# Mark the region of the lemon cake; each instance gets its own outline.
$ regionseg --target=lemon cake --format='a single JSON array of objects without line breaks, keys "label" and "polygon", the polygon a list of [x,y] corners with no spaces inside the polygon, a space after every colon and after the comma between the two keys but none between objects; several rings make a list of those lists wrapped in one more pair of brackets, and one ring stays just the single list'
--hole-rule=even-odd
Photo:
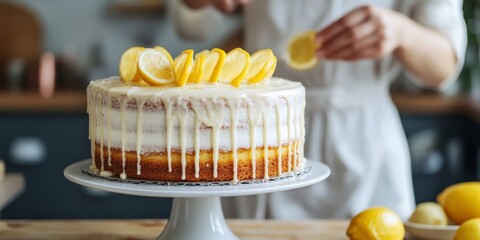
[{"label": "lemon cake", "polygon": [[[237,73],[228,80],[223,79],[212,82],[210,75],[207,81],[178,83],[178,76],[182,74],[174,71],[178,66],[179,59],[170,61],[168,57],[164,57],[166,68],[171,70],[174,77],[172,81],[153,86],[152,81],[140,66],[143,57],[153,58],[143,53],[149,50],[143,50],[131,63],[139,73],[129,73],[131,80],[124,77],[112,77],[91,82],[87,89],[89,124],[89,134],[92,156],[91,170],[102,176],[115,176],[124,179],[134,179],[181,182],[229,181],[236,183],[241,180],[264,179],[294,173],[303,169],[304,165],[303,152],[304,126],[305,90],[300,83],[273,77],[267,72],[259,82],[258,76],[262,70],[255,70],[256,83],[252,84],[247,76],[255,64],[268,67],[263,60],[251,57],[251,61],[240,81]],[[229,53],[224,56],[222,70],[228,69]],[[192,69],[199,56],[192,62],[187,78],[193,73]],[[165,55],[162,51],[152,50],[156,54]],[[204,64],[218,64],[220,58],[213,62]],[[227,76],[222,71],[217,76]],[[207,69],[206,65],[197,68]],[[158,78],[166,76],[157,74]]]}]

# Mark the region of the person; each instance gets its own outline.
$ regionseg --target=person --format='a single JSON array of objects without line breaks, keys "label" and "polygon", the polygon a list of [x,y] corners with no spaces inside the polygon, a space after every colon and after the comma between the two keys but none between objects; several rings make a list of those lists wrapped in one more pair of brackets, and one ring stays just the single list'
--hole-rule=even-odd
[{"label": "person", "polygon": [[357,0],[352,1],[318,0],[291,1],[287,0],[184,0],[176,3],[174,15],[178,31],[185,36],[195,32],[197,38],[201,24],[212,26],[216,9],[228,13],[233,11],[241,4],[244,8],[244,48],[250,52],[269,47],[279,56],[284,54],[289,40],[298,33],[309,30],[317,30],[316,40],[320,46],[316,53],[321,62],[312,69],[300,72],[289,67],[283,59],[278,62],[276,76],[302,82],[307,91],[305,156],[310,160],[323,162],[331,168],[331,176],[321,183],[300,189],[257,196],[237,197],[224,202],[225,214],[230,217],[292,219],[329,218],[348,218],[371,206],[378,205],[389,207],[405,219],[414,210],[414,198],[408,146],[398,113],[389,95],[389,84],[402,74],[420,86],[440,90],[444,89],[456,79],[463,65],[466,43],[466,31],[460,0],[399,0],[379,1]]}]

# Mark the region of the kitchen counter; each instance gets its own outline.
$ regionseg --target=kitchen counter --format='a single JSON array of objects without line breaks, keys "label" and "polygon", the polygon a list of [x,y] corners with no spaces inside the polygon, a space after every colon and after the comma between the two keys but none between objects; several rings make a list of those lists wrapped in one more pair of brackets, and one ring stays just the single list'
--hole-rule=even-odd
[{"label": "kitchen counter", "polygon": [[[155,239],[166,225],[166,220],[9,220],[7,221],[0,221],[0,239],[47,239],[51,240],[62,239]],[[273,240],[287,240],[300,239],[305,240],[312,239],[344,240],[348,239],[345,233],[349,222],[346,220],[331,220],[293,221],[281,221],[233,220],[228,220],[228,224],[232,230],[240,239]]]},{"label": "kitchen counter", "polygon": [[[480,101],[466,94],[461,94],[450,96],[446,96],[438,94],[432,93],[413,94],[404,92],[393,91],[391,94],[393,101],[401,113],[409,114],[430,115],[436,115],[461,114],[480,122]],[[85,91],[71,91],[69,92],[61,91],[48,98],[44,98],[35,93],[0,92],[0,111],[14,111],[27,112],[50,111],[86,111],[86,104],[87,104]]]},{"label": "kitchen counter", "polygon": [[431,93],[414,94],[402,92],[395,92],[391,92],[392,99],[400,113],[408,114],[429,115],[447,115],[456,114],[463,115],[480,123],[480,100],[466,94],[462,94],[447,96]]},{"label": "kitchen counter", "polygon": [[67,112],[74,111],[80,111],[85,112],[87,103],[85,91],[61,91],[56,93],[50,97],[41,97],[37,92],[0,92],[0,111],[30,112],[55,111]]}]

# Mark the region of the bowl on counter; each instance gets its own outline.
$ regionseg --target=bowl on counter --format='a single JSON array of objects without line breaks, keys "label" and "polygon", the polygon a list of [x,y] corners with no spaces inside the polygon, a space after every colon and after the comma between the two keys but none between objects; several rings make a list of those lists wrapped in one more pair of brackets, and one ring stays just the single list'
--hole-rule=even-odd
[{"label": "bowl on counter", "polygon": [[406,231],[413,237],[413,240],[453,240],[455,233],[459,227],[458,225],[452,225],[442,226],[422,224],[414,223],[408,221],[404,224]]}]

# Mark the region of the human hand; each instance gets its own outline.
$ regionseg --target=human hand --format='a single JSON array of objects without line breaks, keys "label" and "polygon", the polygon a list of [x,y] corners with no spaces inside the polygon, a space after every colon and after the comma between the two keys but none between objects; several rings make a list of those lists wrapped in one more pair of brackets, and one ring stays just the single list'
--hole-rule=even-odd
[{"label": "human hand", "polygon": [[321,47],[317,51],[317,57],[335,60],[343,60],[350,61],[371,58],[379,58],[392,53],[402,44],[402,38],[405,20],[407,17],[397,12],[372,6],[364,6],[353,10],[338,20],[317,33],[316,40]]},{"label": "human hand", "polygon": [[189,7],[193,9],[197,9],[205,7],[210,4],[211,4],[221,11],[225,13],[230,13],[234,11],[238,6],[247,4],[250,0],[183,0],[185,4]]}]

